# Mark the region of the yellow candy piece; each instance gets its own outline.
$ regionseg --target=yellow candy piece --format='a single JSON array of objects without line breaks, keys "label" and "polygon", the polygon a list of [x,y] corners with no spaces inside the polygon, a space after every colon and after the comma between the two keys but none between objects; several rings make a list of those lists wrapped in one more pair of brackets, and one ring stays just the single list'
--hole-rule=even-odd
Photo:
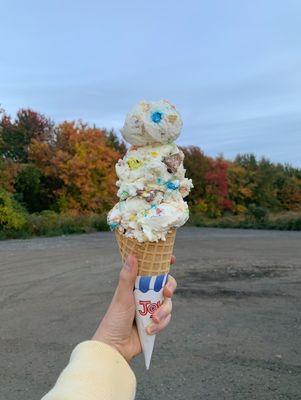
[{"label": "yellow candy piece", "polygon": [[139,160],[135,158],[131,158],[127,160],[127,164],[128,164],[130,169],[133,170],[140,168],[143,164],[143,161],[141,160]]},{"label": "yellow candy piece", "polygon": [[129,218],[130,221],[135,221],[137,219],[136,215],[132,214]]},{"label": "yellow candy piece", "polygon": [[151,153],[150,151],[150,155],[153,157],[157,157],[158,156],[158,152],[152,151]]}]

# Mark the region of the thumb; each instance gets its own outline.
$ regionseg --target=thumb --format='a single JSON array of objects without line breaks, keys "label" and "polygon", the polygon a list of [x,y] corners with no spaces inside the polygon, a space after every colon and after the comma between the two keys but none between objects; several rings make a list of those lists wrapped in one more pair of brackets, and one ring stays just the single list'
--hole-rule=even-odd
[{"label": "thumb", "polygon": [[116,300],[121,302],[125,302],[128,298],[132,299],[133,291],[134,286],[137,275],[138,269],[138,262],[135,256],[129,255],[126,260],[121,271],[119,276],[119,280],[116,292]]}]

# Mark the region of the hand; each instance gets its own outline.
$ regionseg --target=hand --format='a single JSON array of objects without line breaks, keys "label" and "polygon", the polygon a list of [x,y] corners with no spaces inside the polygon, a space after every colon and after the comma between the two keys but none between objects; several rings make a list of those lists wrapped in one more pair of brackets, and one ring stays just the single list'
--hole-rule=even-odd
[{"label": "hand", "polygon": [[[133,256],[129,256],[126,261],[120,273],[118,285],[110,305],[104,317],[94,335],[92,339],[103,342],[117,349],[128,362],[134,357],[142,351],[137,329],[134,321],[135,315],[135,305],[133,291],[135,280],[137,276],[138,266],[137,259]],[[153,315],[152,322],[147,328],[147,334],[155,334],[163,330],[169,323],[171,319],[172,303],[171,298],[177,286],[176,280],[170,275],[168,281],[163,290],[164,300],[162,305]],[[173,255],[171,259],[171,264],[175,263],[175,258]]]}]

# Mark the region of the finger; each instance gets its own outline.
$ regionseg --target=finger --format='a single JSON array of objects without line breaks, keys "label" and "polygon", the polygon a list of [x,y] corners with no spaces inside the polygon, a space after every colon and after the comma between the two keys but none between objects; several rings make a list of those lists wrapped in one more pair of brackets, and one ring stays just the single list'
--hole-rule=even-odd
[{"label": "finger", "polygon": [[163,303],[159,309],[153,314],[152,319],[155,324],[158,324],[166,318],[172,311],[172,302],[170,298],[165,298]]},{"label": "finger", "polygon": [[130,296],[132,298],[134,283],[135,285],[135,280],[137,276],[138,266],[137,258],[131,255],[127,257],[127,258],[120,273],[118,285],[115,294],[115,299],[121,302],[125,300]]},{"label": "finger", "polygon": [[172,265],[176,263],[176,258],[173,254],[171,257],[170,264]]},{"label": "finger", "polygon": [[171,320],[171,315],[170,313],[167,317],[158,324],[153,324],[153,323],[148,326],[146,330],[149,335],[153,335],[158,333],[165,329],[170,322]]},{"label": "finger", "polygon": [[170,275],[169,275],[167,283],[164,288],[163,292],[163,296],[166,297],[172,297],[176,289],[177,285],[177,281]]}]

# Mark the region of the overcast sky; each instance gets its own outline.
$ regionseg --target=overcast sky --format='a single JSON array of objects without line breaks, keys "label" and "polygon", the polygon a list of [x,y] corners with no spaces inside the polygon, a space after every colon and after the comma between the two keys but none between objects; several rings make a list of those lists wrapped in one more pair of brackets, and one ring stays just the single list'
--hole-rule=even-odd
[{"label": "overcast sky", "polygon": [[67,119],[81,119],[103,127],[120,129],[126,113],[140,100],[168,99],[176,105],[183,117],[184,127],[178,143],[199,145],[210,155],[222,154],[230,159],[238,153],[249,152],[267,156],[274,161],[288,162],[301,167],[301,0],[177,0],[128,1],[78,0],[24,1],[0,0],[1,12],[0,34],[1,38],[0,67],[0,104],[12,116],[20,107],[30,107],[51,117],[57,122]]}]

